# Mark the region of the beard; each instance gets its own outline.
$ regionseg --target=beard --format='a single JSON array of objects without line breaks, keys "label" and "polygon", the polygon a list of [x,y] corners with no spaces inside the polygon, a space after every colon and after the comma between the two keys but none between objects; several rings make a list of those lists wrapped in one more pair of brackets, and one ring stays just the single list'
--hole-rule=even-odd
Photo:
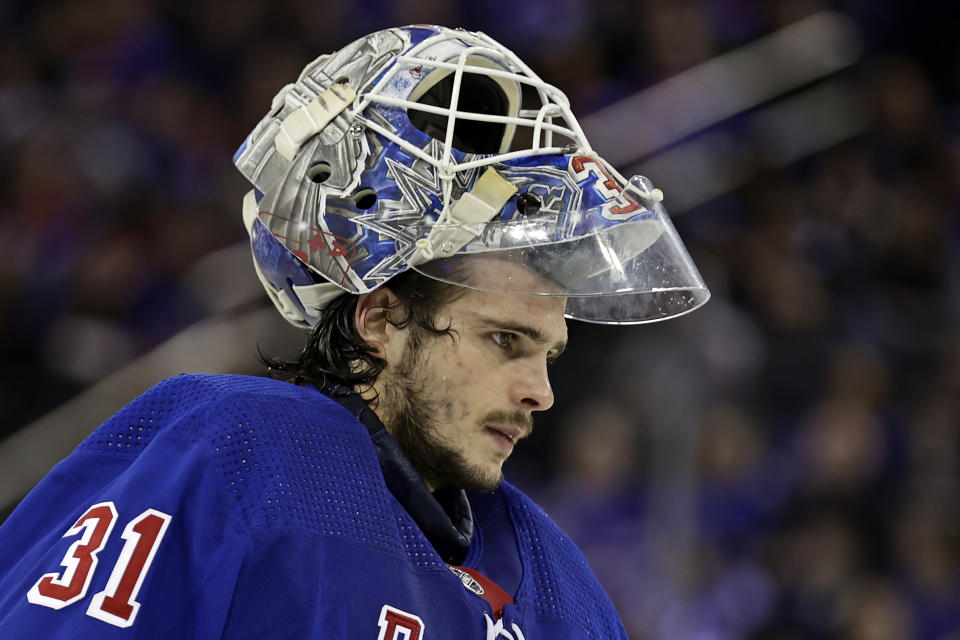
[{"label": "beard", "polygon": [[[502,468],[491,470],[469,462],[463,452],[457,449],[454,443],[442,435],[440,425],[452,421],[451,405],[442,398],[437,381],[431,376],[427,353],[423,346],[423,337],[419,328],[412,326],[400,359],[383,390],[385,404],[388,409],[384,422],[387,428],[411,463],[431,490],[450,488],[486,492],[494,491],[503,480]],[[520,412],[515,413],[495,411],[486,415],[480,424],[491,423],[522,423],[532,429],[532,418]]]}]

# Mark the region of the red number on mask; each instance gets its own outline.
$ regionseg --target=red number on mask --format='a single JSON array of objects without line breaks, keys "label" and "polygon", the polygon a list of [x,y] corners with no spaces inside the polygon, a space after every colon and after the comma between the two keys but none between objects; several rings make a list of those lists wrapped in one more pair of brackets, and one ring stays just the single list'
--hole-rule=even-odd
[{"label": "red number on mask", "polygon": [[620,216],[632,213],[644,209],[637,203],[632,201],[598,160],[589,156],[577,156],[571,160],[571,166],[574,172],[574,177],[579,180],[584,178],[588,173],[593,175],[599,184],[599,190],[607,197],[615,199],[618,204],[614,206],[608,205],[610,213]]}]

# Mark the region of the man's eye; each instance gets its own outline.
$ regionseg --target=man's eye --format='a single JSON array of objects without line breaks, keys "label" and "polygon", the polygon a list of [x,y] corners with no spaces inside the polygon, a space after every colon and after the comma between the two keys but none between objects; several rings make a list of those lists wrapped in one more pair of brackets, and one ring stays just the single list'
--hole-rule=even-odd
[{"label": "man's eye", "polygon": [[495,332],[491,334],[492,340],[501,348],[506,349],[510,349],[513,345],[515,337],[513,334],[505,332]]}]

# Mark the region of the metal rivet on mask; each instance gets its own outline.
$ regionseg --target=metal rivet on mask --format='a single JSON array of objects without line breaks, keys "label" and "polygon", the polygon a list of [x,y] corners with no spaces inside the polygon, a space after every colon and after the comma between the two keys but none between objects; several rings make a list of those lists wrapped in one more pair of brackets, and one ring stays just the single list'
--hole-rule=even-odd
[{"label": "metal rivet on mask", "polygon": [[349,129],[349,133],[354,139],[358,139],[362,136],[364,132],[364,128],[362,124],[358,123],[353,123]]},{"label": "metal rivet on mask", "polygon": [[372,208],[376,204],[377,198],[377,193],[371,188],[367,187],[363,187],[354,194],[353,198],[357,208],[365,210]]},{"label": "metal rivet on mask", "polygon": [[517,198],[517,209],[521,215],[534,215],[539,212],[541,205],[540,199],[536,196],[530,193],[522,193]]},{"label": "metal rivet on mask", "polygon": [[314,182],[319,184],[324,182],[329,178],[332,173],[332,169],[330,163],[323,161],[318,161],[310,166],[307,170],[306,175]]}]

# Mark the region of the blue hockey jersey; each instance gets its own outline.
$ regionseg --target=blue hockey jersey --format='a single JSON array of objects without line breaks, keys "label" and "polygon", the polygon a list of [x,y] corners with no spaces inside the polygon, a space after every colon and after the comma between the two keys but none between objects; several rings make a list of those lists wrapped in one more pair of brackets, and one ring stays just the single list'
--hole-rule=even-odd
[{"label": "blue hockey jersey", "polygon": [[[0,638],[88,639],[135,638],[259,638],[409,640],[505,638],[515,640],[627,637],[615,611],[578,549],[532,501],[506,482],[498,491],[515,534],[522,572],[516,591],[499,618],[485,599],[466,587],[470,576],[452,572],[387,488],[368,431],[348,410],[314,389],[256,377],[184,375],[162,382],[122,409],[90,436],[34,489],[0,528]],[[482,555],[484,530],[497,524],[479,522],[466,569]]]}]

